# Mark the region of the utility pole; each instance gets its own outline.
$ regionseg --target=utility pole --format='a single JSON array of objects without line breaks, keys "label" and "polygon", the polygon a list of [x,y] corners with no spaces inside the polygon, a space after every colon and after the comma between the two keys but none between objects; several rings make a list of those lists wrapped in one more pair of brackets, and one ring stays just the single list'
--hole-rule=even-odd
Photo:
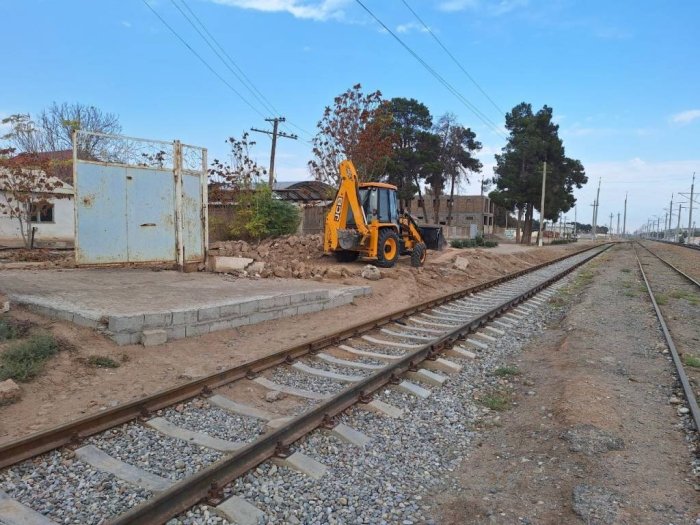
[{"label": "utility pole", "polygon": [[623,232],[622,230],[623,238],[626,234],[626,223],[627,203],[627,192],[626,194],[624,204],[624,209],[623,228]]},{"label": "utility pole", "polygon": [[608,232],[608,236],[609,238],[612,234],[612,223],[614,214],[611,212],[609,217],[610,217],[609,227]]},{"label": "utility pole", "polygon": [[665,214],[664,227],[664,233],[663,237],[665,240],[666,236],[666,232],[667,222],[669,222],[669,212],[666,212]]},{"label": "utility pole", "polygon": [[671,225],[673,208],[673,193],[672,195],[670,205],[668,210],[669,212],[668,223],[668,227],[669,231],[671,229]]},{"label": "utility pole", "polygon": [[577,231],[577,207],[575,204],[575,213],[573,231],[573,236],[576,237]]},{"label": "utility pole", "polygon": [[694,189],[695,173],[694,171],[691,187],[690,197],[689,204],[689,213],[688,230],[688,234],[686,238],[686,244],[690,244],[691,240],[691,233],[692,217],[693,207]]},{"label": "utility pole", "polygon": [[593,238],[595,239],[597,235],[597,220],[599,205],[599,199],[601,182],[601,178],[599,178],[599,182],[596,199],[594,205],[593,225],[592,226]]},{"label": "utility pole", "polygon": [[617,226],[616,233],[619,237],[620,231],[620,214],[618,211],[617,216]]},{"label": "utility pole", "polygon": [[275,180],[274,174],[275,170],[275,163],[277,136],[282,137],[297,140],[298,136],[294,134],[288,134],[278,130],[279,123],[286,121],[285,117],[277,117],[273,118],[266,118],[265,121],[273,123],[273,131],[259,129],[255,128],[251,128],[251,131],[267,134],[272,136],[272,140],[269,171],[269,186],[272,190]]},{"label": "utility pole", "polygon": [[674,236],[674,240],[675,242],[679,242],[680,238],[680,227],[681,215],[682,205],[680,202],[678,205],[678,218],[676,231]]},{"label": "utility pole", "polygon": [[547,163],[546,158],[543,165],[543,176],[541,194],[540,220],[539,225],[538,246],[541,247],[543,246],[543,229],[544,217],[545,195],[546,179],[547,167]]}]

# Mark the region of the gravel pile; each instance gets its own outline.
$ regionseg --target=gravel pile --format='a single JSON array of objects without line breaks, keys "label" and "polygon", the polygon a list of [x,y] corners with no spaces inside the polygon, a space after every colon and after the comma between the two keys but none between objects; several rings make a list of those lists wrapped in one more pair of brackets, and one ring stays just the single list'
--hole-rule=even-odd
[{"label": "gravel pile", "polygon": [[58,523],[98,524],[109,518],[120,514],[150,497],[150,492],[129,484],[109,474],[95,470],[89,465],[73,458],[70,452],[53,451],[36,459],[23,462],[0,473],[0,489],[16,500]]},{"label": "gravel pile", "polygon": [[236,442],[249,442],[264,432],[265,422],[255,418],[236,415],[202,401],[191,402],[162,411],[162,415],[172,423],[186,429],[207,434],[218,438]]},{"label": "gravel pile", "polygon": [[129,423],[90,438],[87,442],[96,446],[113,457],[162,477],[174,480],[178,480],[191,475],[222,457],[220,452],[209,449],[187,442],[166,436],[156,431],[135,423]]},{"label": "gravel pile", "polygon": [[277,367],[272,371],[271,380],[279,384],[287,386],[316,392],[333,394],[338,392],[344,388],[344,384],[330,379],[306,374],[290,367]]}]

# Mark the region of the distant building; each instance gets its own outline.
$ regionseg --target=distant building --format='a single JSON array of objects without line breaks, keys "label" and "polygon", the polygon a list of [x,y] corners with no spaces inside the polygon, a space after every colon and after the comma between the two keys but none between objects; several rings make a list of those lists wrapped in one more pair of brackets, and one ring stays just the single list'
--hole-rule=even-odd
[{"label": "distant building", "polygon": [[[74,219],[74,191],[72,186],[64,181],[62,186],[58,187],[51,192],[55,196],[48,199],[48,205],[37,207],[31,217],[32,226],[35,230],[35,246],[69,246],[73,244],[75,234]],[[0,212],[0,245],[16,247],[21,246],[23,242],[18,220]],[[6,195],[0,186],[0,200],[6,203]]]}]

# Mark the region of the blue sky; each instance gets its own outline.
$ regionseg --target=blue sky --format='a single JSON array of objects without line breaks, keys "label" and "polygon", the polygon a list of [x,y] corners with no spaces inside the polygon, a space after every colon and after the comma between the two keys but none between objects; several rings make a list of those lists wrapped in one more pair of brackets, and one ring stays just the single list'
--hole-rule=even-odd
[{"label": "blue sky", "polygon": [[[597,178],[602,177],[600,218],[621,211],[625,192],[629,192],[629,225],[636,227],[667,206],[672,192],[688,191],[693,171],[700,173],[700,52],[700,4],[696,0],[660,1],[477,0],[407,0],[503,111],[522,101],[553,106],[568,155],[582,160],[591,182],[577,194],[579,222],[589,222]],[[270,115],[215,56],[169,0],[149,0],[150,4],[212,67],[261,112],[254,111],[179,42],[141,0],[0,0],[4,54],[3,78],[0,82],[0,116],[21,112],[34,114],[53,101],[90,103],[119,115],[126,135],[179,140],[209,148],[211,158],[226,155],[224,139],[254,126],[265,127],[263,117]],[[189,6],[262,93],[292,124],[313,133],[324,108],[335,96],[359,81],[366,90],[380,89],[385,97],[406,96],[423,101],[436,117],[450,110],[463,124],[472,127],[485,146],[482,156],[487,177],[504,140],[434,79],[352,0],[185,0]],[[500,114],[419,25],[400,0],[362,0],[372,11],[482,112],[499,126],[504,122]],[[309,134],[290,126],[304,141],[280,140],[276,168],[280,181],[308,178],[306,163],[310,157]],[[259,135],[255,153],[267,165],[269,138]],[[474,184],[462,188],[466,192],[479,192]]]}]

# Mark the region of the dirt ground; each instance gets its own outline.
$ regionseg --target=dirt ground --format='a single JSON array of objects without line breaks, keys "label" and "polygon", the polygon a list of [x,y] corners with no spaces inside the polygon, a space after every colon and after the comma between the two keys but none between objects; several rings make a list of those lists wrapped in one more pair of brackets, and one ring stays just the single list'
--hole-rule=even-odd
[{"label": "dirt ground", "polygon": [[522,372],[514,392],[515,406],[501,416],[500,424],[480,434],[477,448],[455,473],[460,489],[444,492],[434,499],[441,513],[437,523],[451,524],[484,523],[562,524],[566,523],[613,524],[695,524],[700,515],[700,480],[692,474],[692,460],[698,455],[697,442],[688,441],[675,397],[682,398],[647,295],[642,286],[631,247],[622,245],[614,248],[593,264],[593,270],[584,269],[568,292],[555,299],[566,302],[567,313],[524,350],[517,365]]},{"label": "dirt ground", "polygon": [[[136,399],[181,382],[255,359],[333,332],[352,323],[357,323],[466,287],[544,262],[585,247],[581,244],[538,248],[524,248],[499,255],[499,248],[487,250],[474,249],[458,250],[450,248],[438,254],[432,254],[424,269],[411,268],[408,259],[404,257],[394,269],[382,270],[383,279],[369,282],[358,275],[328,280],[350,284],[372,285],[373,296],[357,299],[353,304],[332,310],[262,323],[171,342],[159,347],[124,346],[120,347],[93,330],[60,321],[48,320],[17,307],[10,312],[13,317],[30,320],[68,342],[76,350],[63,352],[49,362],[44,373],[31,382],[21,384],[22,396],[20,402],[0,408],[0,444],[8,441],[120,403]],[[107,356],[121,363],[120,368],[106,369],[89,366],[85,361],[91,356]],[[327,257],[314,259],[326,267],[347,268],[347,274],[357,274],[365,263],[359,262],[342,265]],[[453,261],[458,255],[470,261],[466,270],[453,269]],[[1,351],[8,344],[0,344]]]},{"label": "dirt ground", "polygon": [[680,246],[670,245],[652,241],[646,241],[642,243],[655,253],[669,262],[696,280],[700,280],[700,251],[694,250]]}]

